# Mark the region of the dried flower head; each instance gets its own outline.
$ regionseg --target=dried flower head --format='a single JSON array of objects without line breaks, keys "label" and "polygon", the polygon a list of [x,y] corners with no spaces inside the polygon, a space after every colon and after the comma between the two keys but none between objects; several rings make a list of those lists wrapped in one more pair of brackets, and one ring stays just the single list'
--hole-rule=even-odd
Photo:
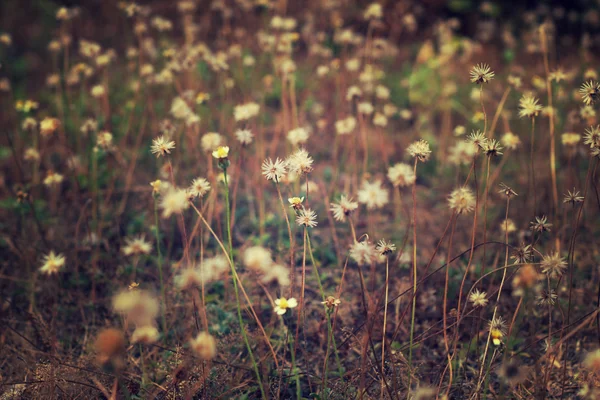
[{"label": "dried flower head", "polygon": [[487,83],[494,78],[494,72],[490,68],[489,64],[480,63],[473,67],[470,71],[470,78],[472,83],[480,84]]},{"label": "dried flower head", "polygon": [[407,153],[412,157],[416,157],[419,161],[424,162],[429,159],[431,154],[431,150],[428,142],[422,139],[412,143],[407,149]]},{"label": "dried flower head", "polygon": [[490,321],[488,327],[490,332],[490,336],[494,345],[499,346],[502,342],[503,337],[506,335],[506,324],[503,318],[499,316],[497,316]]},{"label": "dried flower head", "polygon": [[541,264],[542,272],[552,278],[557,278],[561,276],[567,268],[567,264],[564,258],[560,256],[559,252],[555,252],[548,255],[544,255],[542,259]]},{"label": "dried flower head", "polygon": [[535,221],[530,222],[530,228],[532,231],[541,233],[546,231],[550,232],[552,225],[552,224],[547,222],[547,216],[542,216],[540,217],[535,217]]},{"label": "dried flower head", "polygon": [[252,143],[254,136],[252,132],[248,129],[238,129],[235,133],[236,138],[242,145],[246,146]]},{"label": "dried flower head", "polygon": [[525,117],[532,118],[537,116],[542,109],[542,105],[538,104],[538,100],[530,93],[525,93],[521,98],[519,102],[519,117]]},{"label": "dried flower head", "polygon": [[473,211],[475,204],[475,197],[473,193],[469,188],[465,187],[461,187],[452,191],[448,199],[449,207],[458,214],[467,213]]},{"label": "dried flower head", "polygon": [[160,206],[163,210],[162,217],[167,218],[174,214],[178,214],[182,212],[189,207],[189,199],[187,190],[176,188],[170,187],[162,197],[160,202]]},{"label": "dried flower head", "polygon": [[267,180],[271,180],[276,182],[280,182],[282,178],[286,175],[286,162],[278,158],[273,162],[271,158],[267,158],[269,159],[264,160],[262,164],[262,173]]},{"label": "dried flower head", "polygon": [[131,338],[131,342],[134,343],[151,344],[156,342],[160,336],[158,331],[156,327],[152,325],[147,325],[143,326],[137,327],[136,328],[133,333]]},{"label": "dried flower head", "polygon": [[201,198],[205,195],[210,191],[211,187],[210,183],[205,178],[199,177],[193,180],[190,186],[187,190],[192,196]]},{"label": "dried flower head", "polygon": [[505,184],[504,183],[500,183],[499,185],[500,189],[497,192],[507,197],[509,197],[518,196],[516,192],[511,188]]},{"label": "dried flower head", "polygon": [[557,292],[553,289],[548,290],[546,289],[541,289],[540,293],[539,294],[536,298],[536,304],[540,306],[554,306],[555,303],[558,297]]},{"label": "dried flower head", "polygon": [[392,243],[382,239],[383,240],[379,240],[375,248],[375,249],[380,255],[385,256],[389,255],[390,254],[396,250],[396,246]]},{"label": "dried flower head", "polygon": [[579,194],[581,193],[574,188],[573,187],[573,191],[568,190],[564,197],[563,202],[564,203],[570,203],[574,206],[577,203],[583,202],[584,201],[584,197]]},{"label": "dried flower head", "polygon": [[584,141],[583,143],[587,145],[592,149],[600,147],[600,125],[596,125],[598,126],[591,126],[587,128],[584,134]]},{"label": "dried flower head", "polygon": [[43,262],[41,268],[40,266],[40,271],[45,274],[48,275],[56,274],[65,264],[65,256],[61,254],[57,254],[53,251],[49,251],[51,252],[43,257]]},{"label": "dried flower head", "polygon": [[316,217],[317,217],[315,212],[310,209],[306,209],[302,208],[299,212],[296,221],[298,225],[308,227],[312,227],[310,228],[317,226]]},{"label": "dried flower head", "polygon": [[469,301],[474,304],[472,305],[475,307],[482,307],[486,305],[487,305],[488,301],[486,292],[481,292],[477,289],[475,289],[469,296]]},{"label": "dried flower head", "polygon": [[130,238],[125,238],[125,245],[122,249],[123,254],[126,256],[134,256],[146,254],[150,254],[152,248],[152,244],[146,241],[144,235],[139,235],[141,236]]},{"label": "dried flower head", "polygon": [[157,158],[161,156],[164,156],[171,153],[171,150],[175,148],[175,141],[167,139],[164,135],[153,139],[151,147],[151,153],[156,154]]},{"label": "dried flower head", "polygon": [[583,83],[579,90],[582,100],[586,105],[590,105],[596,102],[600,96],[600,84],[594,80],[590,80],[590,81]]},{"label": "dried flower head", "polygon": [[190,341],[190,346],[195,353],[203,360],[213,360],[216,356],[216,339],[211,335],[207,332],[202,331],[195,338]]},{"label": "dried flower head", "polygon": [[533,250],[531,245],[527,245],[523,244],[522,245],[516,248],[511,256],[511,257],[514,261],[514,264],[524,264],[528,262],[532,259]]},{"label": "dried flower head", "polygon": [[335,220],[340,222],[345,221],[346,217],[350,215],[354,211],[358,208],[358,203],[353,201],[349,198],[342,194],[339,203],[330,203],[330,209],[332,212]]},{"label": "dried flower head", "polygon": [[327,296],[325,300],[326,301],[320,302],[325,305],[325,306],[328,310],[332,310],[333,309],[341,304],[341,300],[338,298],[333,297],[335,296]]},{"label": "dried flower head", "polygon": [[413,167],[405,163],[398,163],[388,169],[387,177],[395,187],[403,187],[412,185],[415,182],[416,178]]},{"label": "dried flower head", "polygon": [[361,183],[361,188],[358,192],[358,202],[366,205],[368,209],[380,208],[386,205],[389,201],[389,194],[388,190],[382,187],[382,181],[378,180],[372,183],[365,180]]},{"label": "dried flower head", "polygon": [[488,140],[483,132],[479,130],[475,130],[471,132],[471,134],[467,137],[467,141],[480,148],[480,149],[484,149],[486,144]]},{"label": "dried flower head", "polygon": [[301,148],[297,150],[286,159],[287,168],[291,172],[298,175],[310,173],[313,169],[312,165],[313,163],[313,159],[306,150]]}]

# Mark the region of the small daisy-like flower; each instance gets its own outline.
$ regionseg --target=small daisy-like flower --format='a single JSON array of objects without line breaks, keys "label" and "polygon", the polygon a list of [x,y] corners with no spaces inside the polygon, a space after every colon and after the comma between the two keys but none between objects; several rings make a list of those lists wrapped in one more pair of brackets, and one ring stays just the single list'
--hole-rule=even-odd
[{"label": "small daisy-like flower", "polygon": [[151,153],[156,154],[157,158],[161,156],[164,156],[171,153],[171,150],[175,148],[175,142],[168,139],[163,135],[157,138],[153,139],[151,147]]},{"label": "small daisy-like flower", "polygon": [[600,84],[594,80],[590,80],[590,81],[583,83],[579,90],[581,97],[582,95],[582,100],[587,106],[596,102],[600,96]]},{"label": "small daisy-like flower", "polygon": [[207,332],[200,332],[197,337],[190,341],[190,346],[195,353],[203,360],[213,360],[216,356],[216,341],[214,337]]},{"label": "small daisy-like flower", "polygon": [[332,212],[335,220],[340,222],[345,221],[346,217],[350,215],[354,211],[358,208],[358,203],[353,201],[349,198],[342,194],[339,203],[330,203],[330,209]]},{"label": "small daisy-like flower", "polygon": [[389,201],[389,191],[382,187],[382,181],[380,180],[371,183],[366,180],[362,182],[361,188],[358,192],[358,202],[366,205],[368,209],[380,208],[386,205]]},{"label": "small daisy-like flower", "polygon": [[377,243],[376,248],[375,248],[378,253],[384,256],[388,255],[395,251],[396,250],[396,246],[392,243],[386,241],[382,239]]},{"label": "small daisy-like flower", "polygon": [[548,79],[556,81],[557,83],[561,81],[562,80],[566,80],[567,78],[567,74],[561,69],[563,68],[559,68],[549,74]]},{"label": "small daisy-like flower", "polygon": [[150,182],[151,187],[152,185],[153,194],[158,195],[156,194],[160,194],[161,190],[162,186],[163,188],[163,183],[161,180],[157,179],[157,180]]},{"label": "small daisy-like flower", "polygon": [[542,272],[548,275],[553,278],[559,277],[563,274],[567,267],[567,264],[563,257],[561,257],[559,253],[555,251],[555,253],[548,255],[543,256],[541,263]]},{"label": "small daisy-like flower", "polygon": [[596,125],[598,126],[591,126],[587,128],[584,134],[584,141],[583,143],[587,145],[591,148],[595,148],[600,147],[600,125]]},{"label": "small daisy-like flower", "polygon": [[538,104],[538,100],[530,93],[525,93],[521,98],[519,102],[519,117],[525,117],[532,118],[537,116],[542,109],[542,105]]},{"label": "small daisy-like flower", "polygon": [[482,149],[484,149],[486,144],[488,140],[483,132],[479,130],[475,130],[467,137],[467,141],[478,147]]},{"label": "small daisy-like flower", "polygon": [[480,63],[473,67],[470,72],[470,79],[472,83],[480,84],[488,82],[494,78],[494,72],[490,68],[489,64]]},{"label": "small daisy-like flower", "polygon": [[298,149],[286,159],[287,166],[290,172],[294,173],[298,175],[310,173],[313,169],[312,165],[313,163],[313,159],[306,150],[302,149]]},{"label": "small daisy-like flower", "polygon": [[262,173],[266,178],[267,180],[271,180],[277,182],[281,181],[282,177],[286,176],[286,162],[278,158],[273,162],[271,158],[267,158],[269,159],[264,160],[262,164]]},{"label": "small daisy-like flower", "polygon": [[304,208],[300,210],[298,215],[296,219],[297,224],[302,226],[311,227],[311,228],[317,226],[316,217],[316,213],[310,209],[304,209]]},{"label": "small daisy-like flower", "polygon": [[539,232],[539,233],[547,231],[549,232],[551,230],[552,224],[547,222],[547,216],[544,216],[540,217],[535,217],[535,221],[530,222],[530,229],[535,232]]},{"label": "small daisy-like flower", "polygon": [[189,188],[188,187],[188,192],[195,197],[202,197],[211,190],[211,185],[205,178],[199,177],[193,180]]},{"label": "small daisy-like flower", "polygon": [[217,149],[212,152],[212,156],[217,159],[221,160],[222,159],[226,159],[228,156],[229,151],[229,147],[227,146],[219,146]]},{"label": "small daisy-like flower", "polygon": [[291,207],[295,209],[295,210],[299,210],[303,208],[302,203],[304,199],[304,197],[291,197],[293,198],[288,198],[288,202],[290,203]]},{"label": "small daisy-like flower", "polygon": [[65,264],[65,256],[61,254],[57,254],[53,251],[50,251],[50,253],[44,256],[42,266],[40,267],[40,271],[45,274],[48,275],[56,274]]},{"label": "small daisy-like flower", "polygon": [[415,182],[416,178],[413,167],[405,163],[398,163],[388,169],[387,177],[395,187],[403,187],[411,185]]},{"label": "small daisy-like flower", "polygon": [[514,261],[514,264],[524,264],[528,262],[532,259],[533,250],[531,245],[526,245],[522,244],[521,246],[517,247],[511,257]]},{"label": "small daisy-like flower", "polygon": [[49,136],[50,135],[56,131],[60,126],[61,125],[60,121],[56,118],[50,118],[48,117],[43,119],[40,123],[40,134],[45,137]]},{"label": "small daisy-like flower", "polygon": [[453,190],[448,199],[449,207],[458,214],[467,213],[473,211],[475,204],[475,197],[473,193],[468,187],[464,187]]},{"label": "small daisy-like flower", "polygon": [[63,180],[64,179],[63,175],[50,170],[47,172],[47,176],[44,179],[44,183],[45,185],[50,187],[59,185]]},{"label": "small daisy-like flower", "polygon": [[499,186],[500,186],[500,190],[498,190],[498,193],[502,194],[508,197],[517,196],[518,196],[516,192],[511,188],[505,184],[504,183],[500,183]]},{"label": "small daisy-like flower", "polygon": [[489,324],[490,336],[494,345],[498,346],[502,343],[502,339],[506,333],[506,324],[503,318],[497,315]]},{"label": "small daisy-like flower", "polygon": [[246,146],[252,143],[254,136],[252,132],[248,129],[238,129],[235,133],[236,138],[242,145]]},{"label": "small daisy-like flower", "polygon": [[469,296],[469,301],[474,304],[472,305],[475,307],[482,307],[486,305],[487,305],[488,301],[486,292],[481,292],[477,289],[475,289]]},{"label": "small daisy-like flower", "polygon": [[180,213],[189,207],[189,200],[187,191],[182,189],[173,188],[169,188],[168,190],[161,199],[160,206],[163,210],[162,216],[165,218],[171,217],[170,216],[175,213]]},{"label": "small daisy-like flower", "polygon": [[282,315],[286,313],[287,310],[293,308],[297,307],[298,303],[296,299],[295,298],[291,298],[287,299],[285,297],[281,297],[281,298],[275,300],[275,305],[274,310],[278,315]]},{"label": "small daisy-like flower", "polygon": [[412,143],[407,149],[407,153],[412,157],[416,157],[419,161],[424,162],[429,159],[431,154],[431,150],[428,142],[422,139]]},{"label": "small daisy-like flower", "polygon": [[579,194],[581,193],[574,188],[573,191],[568,190],[564,197],[563,202],[564,203],[570,203],[575,206],[575,203],[579,203],[584,201],[584,197]]},{"label": "small daisy-like flower", "polygon": [[300,144],[305,144],[308,139],[309,135],[309,131],[305,128],[303,127],[300,127],[293,129],[288,132],[287,137],[288,141],[294,146],[296,146]]},{"label": "small daisy-like flower", "polygon": [[325,305],[325,306],[328,310],[332,310],[333,309],[341,304],[341,300],[338,298],[333,297],[335,296],[327,296],[325,300],[326,301],[320,302]]},{"label": "small daisy-like flower", "polygon": [[144,236],[140,235],[139,237],[129,238],[125,239],[126,244],[121,251],[127,256],[137,255],[144,254],[149,254],[152,249],[151,243],[147,242]]}]

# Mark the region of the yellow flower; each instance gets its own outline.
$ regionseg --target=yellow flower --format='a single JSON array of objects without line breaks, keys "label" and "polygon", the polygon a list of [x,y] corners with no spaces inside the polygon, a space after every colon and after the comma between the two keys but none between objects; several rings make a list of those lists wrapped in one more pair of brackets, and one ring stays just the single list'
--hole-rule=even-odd
[{"label": "yellow flower", "polygon": [[302,207],[302,203],[304,199],[304,197],[291,197],[293,198],[288,198],[288,202],[290,203],[291,207],[295,209],[299,209]]},{"label": "yellow flower", "polygon": [[196,103],[198,104],[202,104],[206,101],[210,99],[210,95],[209,93],[201,92],[197,94],[196,99]]},{"label": "yellow flower", "polygon": [[153,194],[159,194],[161,190],[162,185],[162,181],[159,179],[149,183],[152,186],[153,190]]},{"label": "yellow flower", "polygon": [[286,313],[287,309],[289,309],[297,307],[298,303],[296,299],[294,298],[287,299],[283,297],[275,300],[275,305],[274,310],[278,315],[282,315]]},{"label": "yellow flower", "polygon": [[44,256],[43,263],[40,269],[42,273],[49,275],[57,273],[65,264],[65,256],[61,254],[57,254],[53,251],[50,251],[50,253]]},{"label": "yellow flower", "polygon": [[229,149],[229,147],[227,146],[219,146],[217,149],[212,152],[212,156],[217,159],[224,159],[228,157]]}]

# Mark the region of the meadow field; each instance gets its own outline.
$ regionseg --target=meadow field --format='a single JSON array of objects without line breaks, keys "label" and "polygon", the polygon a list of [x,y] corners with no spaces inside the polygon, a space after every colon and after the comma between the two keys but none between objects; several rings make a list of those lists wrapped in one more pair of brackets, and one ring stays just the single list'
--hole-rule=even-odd
[{"label": "meadow field", "polygon": [[600,15],[594,2],[534,4],[484,1],[216,0],[66,2],[6,0],[0,11],[0,399],[600,399],[600,196],[598,169],[600,157],[599,80]]}]

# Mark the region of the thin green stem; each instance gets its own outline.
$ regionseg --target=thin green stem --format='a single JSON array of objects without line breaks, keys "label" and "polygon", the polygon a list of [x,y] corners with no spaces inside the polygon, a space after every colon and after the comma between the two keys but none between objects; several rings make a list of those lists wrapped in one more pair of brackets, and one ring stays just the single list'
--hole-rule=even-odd
[{"label": "thin green stem", "polygon": [[167,302],[163,276],[163,269],[162,256],[160,246],[159,224],[158,213],[158,207],[157,196],[153,196],[154,198],[154,207],[155,227],[155,231],[157,254],[157,259],[160,285],[161,295],[163,299],[163,305],[161,315],[163,332],[166,338],[167,328],[165,310],[166,310]]},{"label": "thin green stem", "polygon": [[[412,357],[414,334],[414,327],[416,307],[417,276],[417,244],[416,209],[416,179],[413,183],[412,193],[413,207],[413,272],[412,270],[413,278],[413,288],[412,309],[411,316],[410,339],[408,363],[409,363],[408,376],[408,385],[410,389],[412,374]],[[416,177],[418,158],[415,158],[413,172]]]}]

